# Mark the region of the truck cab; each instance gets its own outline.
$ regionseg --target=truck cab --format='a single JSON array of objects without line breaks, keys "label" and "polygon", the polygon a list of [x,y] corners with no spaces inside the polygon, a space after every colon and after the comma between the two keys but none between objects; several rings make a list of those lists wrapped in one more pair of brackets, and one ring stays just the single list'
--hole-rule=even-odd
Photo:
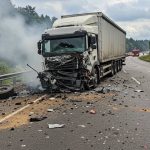
[{"label": "truck cab", "polygon": [[[41,83],[44,88],[53,88],[55,89],[60,88],[64,89],[64,88],[80,90],[85,88],[89,88],[91,86],[95,86],[97,81],[97,77],[95,80],[95,76],[94,64],[96,65],[98,64],[97,55],[97,50],[98,44],[97,40],[98,36],[97,30],[95,25],[95,27],[88,26],[86,22],[91,22],[93,15],[88,15],[90,16],[74,17],[65,19],[58,20],[54,23],[53,28],[46,30],[42,37],[41,41],[38,44],[39,53],[43,56],[45,61],[44,66],[44,72],[47,76],[51,76],[51,81],[45,82],[42,78]],[[77,22],[72,22],[75,20]]]}]

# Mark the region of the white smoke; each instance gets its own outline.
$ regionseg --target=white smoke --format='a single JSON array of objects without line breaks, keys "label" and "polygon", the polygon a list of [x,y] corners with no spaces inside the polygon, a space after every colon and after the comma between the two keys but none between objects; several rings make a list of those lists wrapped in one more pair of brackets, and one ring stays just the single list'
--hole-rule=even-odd
[{"label": "white smoke", "polygon": [[[41,71],[42,65],[41,66],[42,59],[40,58],[42,57],[37,54],[37,41],[40,40],[41,34],[42,32],[37,27],[33,26],[28,26],[26,25],[24,20],[16,11],[9,0],[0,0],[0,59],[3,59],[8,61],[12,63],[13,64],[21,66],[21,68],[26,69],[30,69],[26,66],[27,62],[29,64],[39,71]],[[36,80],[36,78],[37,74],[35,72],[34,75],[30,76],[32,80],[36,81],[37,84],[38,80]]]},{"label": "white smoke", "polygon": [[37,53],[37,42],[40,38],[41,31],[34,27],[30,27],[26,25],[23,18],[21,18],[21,16],[17,14],[11,5],[12,4],[8,1],[10,0],[0,0],[0,58],[8,60],[8,61],[16,64],[17,65],[22,65],[23,68],[25,68],[27,63],[28,63],[39,68],[40,68],[41,64],[41,58]]}]

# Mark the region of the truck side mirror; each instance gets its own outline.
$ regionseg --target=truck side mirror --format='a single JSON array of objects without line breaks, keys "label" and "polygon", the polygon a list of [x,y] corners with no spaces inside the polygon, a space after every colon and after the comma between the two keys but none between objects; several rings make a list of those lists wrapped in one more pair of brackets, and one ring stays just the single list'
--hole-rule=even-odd
[{"label": "truck side mirror", "polygon": [[38,54],[41,55],[41,42],[40,40],[37,44],[38,50]]}]

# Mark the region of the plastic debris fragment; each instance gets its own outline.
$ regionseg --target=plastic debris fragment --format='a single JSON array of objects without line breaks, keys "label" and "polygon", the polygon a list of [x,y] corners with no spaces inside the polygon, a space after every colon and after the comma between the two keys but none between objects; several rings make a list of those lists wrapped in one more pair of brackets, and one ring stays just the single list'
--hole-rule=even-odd
[{"label": "plastic debris fragment", "polygon": [[48,124],[49,129],[60,128],[62,128],[66,125],[62,124]]}]

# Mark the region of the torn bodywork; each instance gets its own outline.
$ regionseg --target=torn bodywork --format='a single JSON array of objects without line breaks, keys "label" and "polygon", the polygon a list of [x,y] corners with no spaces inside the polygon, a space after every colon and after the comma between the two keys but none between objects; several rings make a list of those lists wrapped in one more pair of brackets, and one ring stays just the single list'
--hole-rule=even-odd
[{"label": "torn bodywork", "polygon": [[60,90],[64,89],[75,90],[84,90],[84,88],[89,88],[90,84],[89,81],[90,77],[91,79],[89,71],[85,68],[83,61],[83,56],[80,54],[68,54],[70,55],[66,55],[56,56],[50,57],[45,60],[45,68],[46,68],[44,72],[39,73],[39,77],[43,88],[51,90]]}]

